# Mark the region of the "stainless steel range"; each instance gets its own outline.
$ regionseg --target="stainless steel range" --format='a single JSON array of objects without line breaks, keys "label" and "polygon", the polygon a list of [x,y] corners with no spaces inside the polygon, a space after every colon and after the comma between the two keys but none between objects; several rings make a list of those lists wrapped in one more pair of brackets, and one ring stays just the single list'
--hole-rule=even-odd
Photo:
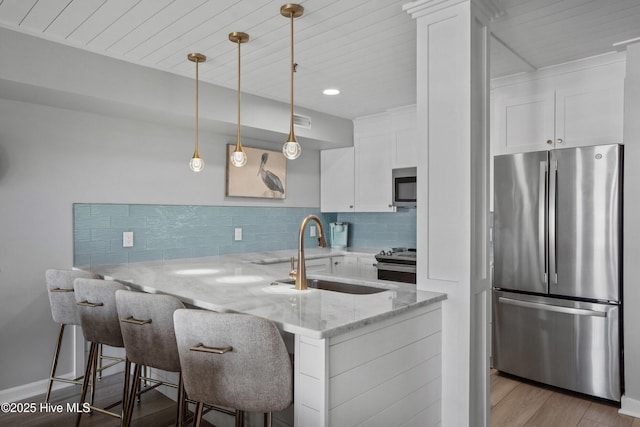
[{"label": "stainless steel range", "polygon": [[375,256],[377,261],[378,277],[379,280],[387,280],[416,284],[416,249],[400,248],[393,248],[389,250],[383,250]]}]

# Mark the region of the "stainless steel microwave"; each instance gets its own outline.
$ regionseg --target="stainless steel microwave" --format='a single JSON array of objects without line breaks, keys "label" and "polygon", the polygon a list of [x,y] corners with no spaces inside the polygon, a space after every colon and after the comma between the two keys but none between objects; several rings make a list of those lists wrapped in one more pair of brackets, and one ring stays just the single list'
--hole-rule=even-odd
[{"label": "stainless steel microwave", "polygon": [[416,202],[417,188],[417,168],[413,167],[409,168],[397,168],[392,170],[392,179],[393,203],[395,207],[411,208],[415,208],[417,204]]}]

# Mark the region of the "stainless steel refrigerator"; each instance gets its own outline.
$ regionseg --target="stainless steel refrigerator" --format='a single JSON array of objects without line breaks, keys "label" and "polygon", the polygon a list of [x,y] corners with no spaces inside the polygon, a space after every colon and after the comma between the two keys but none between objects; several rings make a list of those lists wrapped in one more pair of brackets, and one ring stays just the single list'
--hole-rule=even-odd
[{"label": "stainless steel refrigerator", "polygon": [[492,366],[500,371],[570,390],[619,402],[622,391],[622,179],[623,151],[621,145],[603,145],[498,156],[494,158],[494,270],[493,285]]}]

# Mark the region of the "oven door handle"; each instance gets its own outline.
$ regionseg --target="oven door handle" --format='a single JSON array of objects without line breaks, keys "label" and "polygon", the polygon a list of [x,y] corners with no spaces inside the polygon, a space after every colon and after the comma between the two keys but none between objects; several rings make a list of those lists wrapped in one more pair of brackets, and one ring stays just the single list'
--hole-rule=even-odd
[{"label": "oven door handle", "polygon": [[388,271],[403,272],[412,273],[416,273],[416,265],[396,264],[392,263],[378,262],[377,265],[378,270]]}]

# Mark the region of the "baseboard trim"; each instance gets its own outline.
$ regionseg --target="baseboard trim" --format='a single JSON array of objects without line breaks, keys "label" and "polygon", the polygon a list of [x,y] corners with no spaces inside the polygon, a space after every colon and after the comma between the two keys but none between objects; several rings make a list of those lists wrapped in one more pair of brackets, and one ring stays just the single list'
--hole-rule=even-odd
[{"label": "baseboard trim", "polygon": [[[45,394],[48,386],[48,379],[46,379],[6,389],[0,391],[0,402],[14,402],[27,399],[36,396]],[[57,381],[54,381],[52,388],[53,391],[62,389],[74,385],[74,384]],[[64,375],[59,375],[59,377],[66,379],[73,380],[75,377],[73,373],[69,373]]]},{"label": "baseboard trim", "polygon": [[621,407],[619,411],[620,414],[632,416],[640,419],[640,400],[635,399],[624,396],[622,396],[621,401]]}]

